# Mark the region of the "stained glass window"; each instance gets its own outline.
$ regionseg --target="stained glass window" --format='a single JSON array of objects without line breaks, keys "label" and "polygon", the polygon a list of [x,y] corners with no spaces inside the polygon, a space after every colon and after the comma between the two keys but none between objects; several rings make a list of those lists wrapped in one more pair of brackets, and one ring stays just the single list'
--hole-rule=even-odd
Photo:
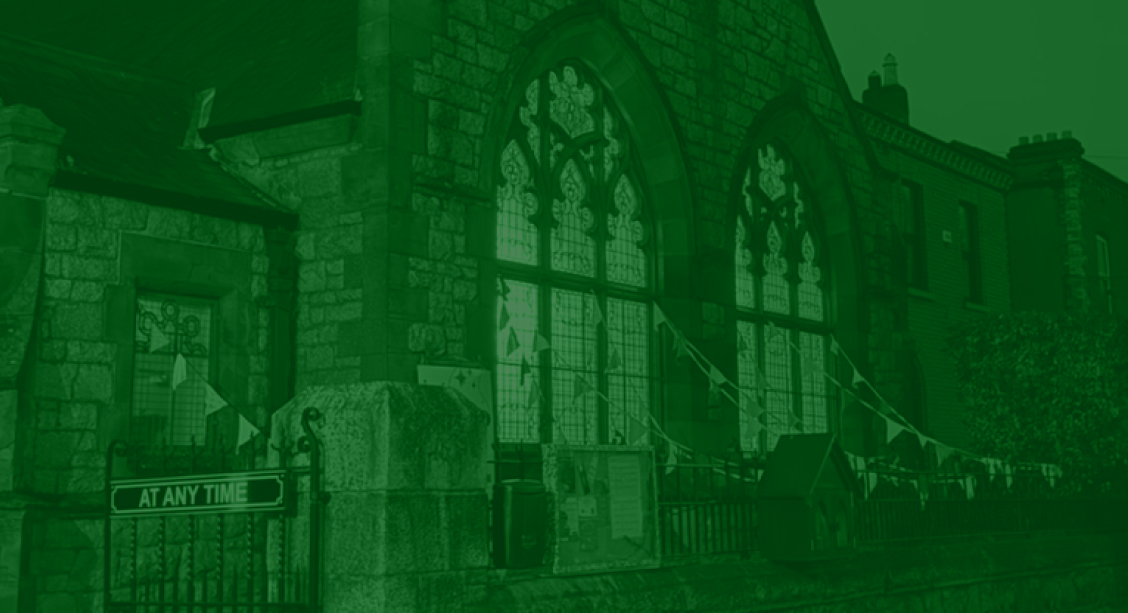
[{"label": "stained glass window", "polygon": [[772,143],[758,146],[746,172],[737,209],[734,249],[734,288],[738,317],[738,378],[742,392],[740,418],[740,444],[745,451],[760,452],[773,449],[781,434],[829,430],[829,409],[835,398],[823,372],[830,367],[827,357],[830,329],[827,323],[825,281],[815,196],[805,189],[802,174],[782,144]]},{"label": "stained glass window", "polygon": [[[647,200],[622,117],[595,75],[578,62],[564,62],[526,85],[499,159],[497,198],[497,250],[499,274],[510,291],[499,301],[496,384],[499,440],[506,443],[563,442],[578,444],[646,441],[637,424],[648,419],[652,380],[649,304],[652,299],[647,234]],[[538,351],[538,342],[551,348]]]},{"label": "stained glass window", "polygon": [[[135,346],[131,435],[136,442],[147,444],[165,443],[175,445],[204,444],[206,431],[205,390],[212,373],[212,354],[214,302],[157,294],[138,295],[136,306]],[[174,372],[177,353],[185,358],[185,367],[181,373]]]}]

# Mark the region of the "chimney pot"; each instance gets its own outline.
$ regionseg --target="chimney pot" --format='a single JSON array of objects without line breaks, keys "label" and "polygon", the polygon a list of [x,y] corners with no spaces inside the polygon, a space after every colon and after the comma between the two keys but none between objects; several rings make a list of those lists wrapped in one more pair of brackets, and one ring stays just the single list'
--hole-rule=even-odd
[{"label": "chimney pot", "polygon": [[1035,134],[1033,137],[1033,142],[1035,143],[1039,143],[1043,142],[1043,136],[1040,134]]},{"label": "chimney pot", "polygon": [[1029,144],[1030,140],[1028,136],[1022,136],[1020,137],[1019,138],[1019,145],[1025,145]]},{"label": "chimney pot", "polygon": [[1072,132],[1071,130],[1067,130],[1062,132],[1062,138],[1065,139],[1072,139],[1073,137]]},{"label": "chimney pot", "polygon": [[890,53],[885,56],[883,65],[884,71],[884,81],[885,85],[899,85],[896,59],[894,55]]},{"label": "chimney pot", "polygon": [[1057,134],[1053,132],[1051,132],[1046,134],[1046,141],[1048,142],[1057,140]]},{"label": "chimney pot", "polygon": [[881,77],[876,70],[870,73],[868,77],[868,88],[876,90],[881,87],[882,83],[881,81]]}]

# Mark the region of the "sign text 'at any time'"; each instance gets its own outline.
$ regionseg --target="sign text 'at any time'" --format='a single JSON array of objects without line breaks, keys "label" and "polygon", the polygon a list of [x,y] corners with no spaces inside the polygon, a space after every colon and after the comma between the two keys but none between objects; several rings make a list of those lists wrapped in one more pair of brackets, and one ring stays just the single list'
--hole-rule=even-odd
[{"label": "sign text 'at any time'", "polygon": [[111,480],[110,507],[111,513],[116,515],[131,514],[195,513],[282,510],[285,505],[285,471],[260,471],[256,472],[219,474],[160,479]]}]

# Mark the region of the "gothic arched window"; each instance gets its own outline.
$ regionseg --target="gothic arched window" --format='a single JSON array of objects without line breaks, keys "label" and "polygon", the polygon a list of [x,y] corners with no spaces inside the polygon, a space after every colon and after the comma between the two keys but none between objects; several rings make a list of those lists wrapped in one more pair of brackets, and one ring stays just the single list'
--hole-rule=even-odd
[{"label": "gothic arched window", "polygon": [[567,60],[528,83],[502,146],[497,191],[496,248],[499,285],[496,384],[498,441],[505,443],[550,442],[584,444],[646,440],[638,424],[646,421],[651,397],[650,307],[652,283],[645,196],[625,124],[603,88],[583,64]]},{"label": "gothic arched window", "polygon": [[[828,418],[832,397],[823,369],[829,369],[830,329],[827,316],[822,245],[814,213],[813,196],[806,188],[800,172],[779,143],[765,143],[756,148],[742,185],[735,226],[735,298],[737,310],[738,379],[741,388],[740,441],[742,450],[758,452],[773,449],[780,434],[826,432],[829,427]],[[765,410],[758,415],[757,405]]]}]

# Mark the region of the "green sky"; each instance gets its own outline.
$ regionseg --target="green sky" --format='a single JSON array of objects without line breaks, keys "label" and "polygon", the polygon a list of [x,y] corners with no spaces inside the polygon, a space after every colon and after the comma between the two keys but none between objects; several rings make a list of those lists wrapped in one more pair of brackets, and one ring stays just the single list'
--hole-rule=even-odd
[{"label": "green sky", "polygon": [[815,0],[854,98],[860,99],[870,70],[879,70],[886,52],[897,56],[901,83],[908,91],[912,125],[943,140],[959,140],[1002,155],[1024,135],[1070,130],[1086,149],[1086,158],[1128,182],[1128,55],[1128,0],[1072,0],[1068,2],[1040,0]]}]

